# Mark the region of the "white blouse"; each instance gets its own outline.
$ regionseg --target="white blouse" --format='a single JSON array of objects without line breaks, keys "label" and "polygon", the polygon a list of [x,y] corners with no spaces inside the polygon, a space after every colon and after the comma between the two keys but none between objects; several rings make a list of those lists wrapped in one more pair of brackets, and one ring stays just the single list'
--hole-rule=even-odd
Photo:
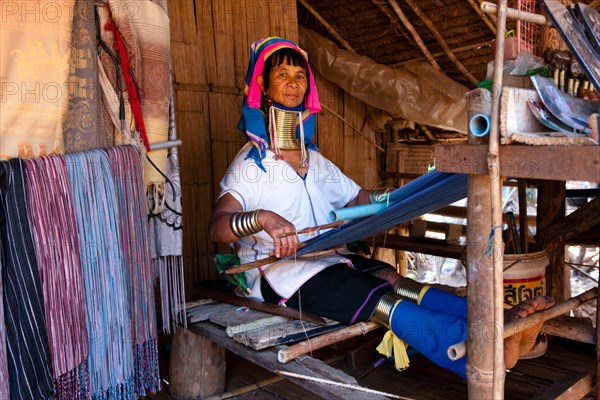
[{"label": "white blouse", "polygon": [[[316,151],[309,150],[309,163],[306,176],[302,179],[289,164],[282,160],[275,160],[273,151],[268,150],[263,162],[266,172],[262,171],[252,159],[245,159],[252,144],[248,143],[237,154],[220,183],[222,191],[219,197],[229,193],[240,203],[244,211],[261,209],[273,211],[290,221],[298,230],[309,227],[328,223],[330,212],[345,205],[357,197],[361,187],[342,173],[337,166]],[[285,300],[293,295],[303,283],[322,270],[337,263],[350,261],[341,255],[347,252],[344,248],[335,253],[313,254],[289,260],[285,259],[245,272],[248,284],[253,293],[250,297],[264,300],[260,288],[260,273],[261,270],[273,289]],[[254,235],[241,238],[235,243],[241,263],[245,263],[268,257],[274,248],[272,239],[266,232],[262,231]],[[316,234],[299,234],[300,241],[304,242]],[[316,233],[322,234],[325,230]]]}]

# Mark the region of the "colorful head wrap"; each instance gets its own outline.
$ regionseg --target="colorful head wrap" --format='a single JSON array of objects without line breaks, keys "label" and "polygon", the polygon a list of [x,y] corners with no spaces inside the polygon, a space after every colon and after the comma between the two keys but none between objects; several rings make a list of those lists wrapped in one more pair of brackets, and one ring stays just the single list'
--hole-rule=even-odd
[{"label": "colorful head wrap", "polygon": [[[306,62],[309,79],[309,84],[302,108],[304,139],[305,146],[310,149],[316,149],[316,145],[312,142],[312,138],[316,124],[315,114],[321,110],[319,99],[313,73],[310,68],[307,53],[292,42],[278,37],[269,37],[258,40],[251,45],[249,66],[247,71],[244,92],[244,101],[242,109],[242,115],[238,127],[254,145],[247,157],[255,160],[257,165],[266,172],[262,162],[265,156],[265,152],[270,144],[269,134],[266,122],[266,110],[261,110],[262,92],[256,78],[263,74],[265,61],[275,52],[284,48],[290,48],[300,53]],[[297,128],[297,136],[299,137]]]}]

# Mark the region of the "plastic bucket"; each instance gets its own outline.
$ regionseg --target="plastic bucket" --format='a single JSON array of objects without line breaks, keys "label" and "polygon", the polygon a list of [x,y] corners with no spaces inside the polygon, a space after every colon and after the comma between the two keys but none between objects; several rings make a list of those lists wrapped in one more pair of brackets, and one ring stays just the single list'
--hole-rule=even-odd
[{"label": "plastic bucket", "polygon": [[[549,260],[546,251],[522,254],[505,254],[503,265],[504,271],[503,275],[504,279],[504,302],[506,305],[513,306],[525,300],[546,294],[545,279],[546,268],[549,264]],[[546,336],[538,335],[536,346],[528,353],[520,357],[523,359],[538,357],[546,353],[547,345]]]}]

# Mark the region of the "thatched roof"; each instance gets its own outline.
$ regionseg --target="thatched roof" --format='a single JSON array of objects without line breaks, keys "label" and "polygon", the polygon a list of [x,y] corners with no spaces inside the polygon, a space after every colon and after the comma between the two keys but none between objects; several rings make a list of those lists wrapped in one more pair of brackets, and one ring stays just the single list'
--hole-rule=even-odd
[{"label": "thatched roof", "polygon": [[[371,58],[378,63],[389,66],[397,66],[416,59],[426,60],[437,65],[450,77],[470,87],[474,87],[474,83],[485,79],[487,63],[494,58],[488,43],[495,38],[495,18],[479,12],[479,1],[474,0],[298,0],[298,24],[316,31],[337,43],[340,48],[350,48],[357,53]],[[414,33],[410,32],[412,26]]]}]

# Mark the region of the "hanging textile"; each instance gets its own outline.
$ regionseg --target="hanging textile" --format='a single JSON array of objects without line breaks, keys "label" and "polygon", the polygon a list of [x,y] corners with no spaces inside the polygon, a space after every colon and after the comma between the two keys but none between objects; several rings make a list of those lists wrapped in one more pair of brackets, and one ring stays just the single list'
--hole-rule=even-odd
[{"label": "hanging textile", "polygon": [[[148,151],[145,135],[148,143],[155,143],[167,140],[168,128],[170,43],[169,20],[165,11],[158,5],[149,0],[140,0],[135,3],[134,13],[125,0],[108,0],[108,7],[98,7],[100,31],[101,37],[113,55],[120,54],[120,70],[115,69],[115,60],[105,49],[101,54],[102,67],[107,79],[101,79],[103,98],[107,99],[126,88],[125,122],[131,129],[131,137],[127,137],[127,129],[123,129],[122,115],[114,115],[116,110],[112,108],[112,119],[121,121],[116,126],[115,144],[135,144],[143,151],[144,145]],[[144,176],[149,196],[153,198],[152,204],[158,207],[162,207],[164,195],[164,172],[166,168],[167,149],[148,152],[149,162],[145,163]],[[141,104],[141,114],[137,107],[138,100]],[[124,83],[119,85],[118,73]],[[107,107],[110,113],[111,107]]]},{"label": "hanging textile", "polygon": [[122,266],[125,270],[126,274],[127,299],[130,306],[134,361],[135,387],[136,394],[145,395],[145,389],[155,392],[160,389],[160,378],[158,366],[157,333],[154,294],[154,272],[152,267],[150,249],[148,238],[147,212],[144,192],[141,163],[137,150],[131,146],[124,146],[106,149],[116,187],[120,241],[120,245],[123,250],[123,259]]},{"label": "hanging textile", "polygon": [[[6,336],[6,330],[4,314],[3,287],[2,278],[3,265],[2,262],[3,255],[2,245],[2,241],[0,238],[0,398],[4,399],[8,399],[10,394],[9,387],[9,377],[7,361]],[[0,223],[3,223],[3,218],[0,213]],[[2,191],[0,189],[0,196]]]},{"label": "hanging textile", "polygon": [[92,399],[104,400],[113,399],[134,399],[134,372],[133,351],[131,342],[132,334],[130,311],[128,302],[127,275],[123,265],[125,254],[121,246],[119,221],[118,200],[107,154],[102,150],[92,150],[87,152],[67,154],[64,158],[67,169],[70,189],[76,218],[88,318],[89,351],[89,382]]},{"label": "hanging textile", "polygon": [[2,118],[0,118],[0,160],[18,156],[27,157],[62,152],[64,148],[63,133],[63,123],[66,117],[68,105],[68,79],[71,42],[73,2],[41,0],[34,2],[14,3],[17,12],[12,13],[7,11],[2,13],[2,33],[0,37],[0,87],[2,87]]},{"label": "hanging textile", "polygon": [[13,159],[6,162],[0,162],[0,233],[3,294],[6,334],[7,358],[11,399],[28,400],[37,399],[46,400],[52,397],[52,384],[51,361],[45,322],[44,307],[39,273],[34,254],[34,248],[29,225],[26,206],[25,176],[21,159]]},{"label": "hanging textile", "polygon": [[94,2],[87,0],[76,0],[73,14],[72,37],[70,64],[68,83],[68,93],[69,97],[68,112],[63,128],[64,134],[65,152],[72,152],[85,150],[93,148],[107,147],[113,143],[112,135],[107,137],[102,130],[101,113],[101,103],[99,94],[97,46],[95,34],[96,30],[94,8]]},{"label": "hanging textile", "polygon": [[87,363],[89,352],[85,298],[76,225],[72,202],[68,185],[67,173],[63,158],[58,156],[39,157],[24,161],[27,180],[27,207],[37,263],[41,279],[44,298],[46,321],[52,362],[55,391],[54,398],[58,400],[85,399],[89,396]]},{"label": "hanging textile", "polygon": [[[185,297],[182,248],[182,197],[179,170],[179,162],[178,149],[174,147],[169,150],[167,163],[164,207],[160,213],[152,213],[149,221],[150,225],[150,234],[153,241],[153,261],[155,269],[155,273],[159,278],[161,301],[162,327],[164,332],[168,334],[175,331],[177,325],[187,326],[187,321],[185,317],[185,306]],[[171,96],[169,126],[169,140],[177,140],[173,97],[171,89]]]},{"label": "hanging textile", "polygon": [[295,254],[299,256],[319,250],[330,248],[366,238],[374,234],[384,232],[393,227],[462,199],[467,196],[467,175],[443,173],[431,171],[406,185],[390,193],[390,205],[378,213],[370,217],[353,220],[345,225],[342,229],[329,231],[315,238]]}]

